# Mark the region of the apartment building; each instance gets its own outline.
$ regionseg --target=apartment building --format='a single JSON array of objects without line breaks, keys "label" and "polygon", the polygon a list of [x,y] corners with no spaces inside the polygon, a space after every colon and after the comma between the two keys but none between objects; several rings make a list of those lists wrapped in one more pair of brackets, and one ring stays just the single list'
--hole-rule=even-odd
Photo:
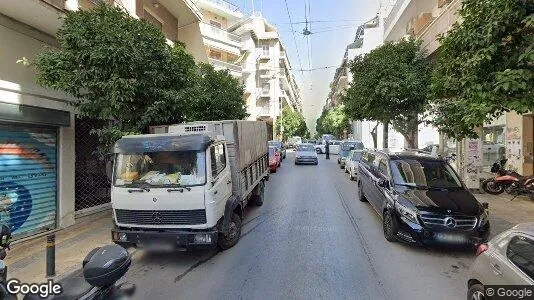
[{"label": "apartment building", "polygon": [[291,70],[291,66],[283,44],[277,31],[266,19],[259,15],[252,15],[231,26],[232,32],[242,37],[242,49],[243,53],[242,66],[243,74],[242,78],[245,88],[245,99],[250,120],[262,120],[273,126],[277,119],[281,117],[283,107],[287,107],[302,113],[302,103],[299,89]]},{"label": "apartment building", "polygon": [[[2,55],[0,62],[0,198],[1,220],[10,224],[17,239],[75,224],[75,217],[109,207],[109,191],[105,173],[105,164],[92,156],[96,146],[94,138],[89,135],[89,131],[97,121],[78,118],[72,103],[78,100],[63,93],[40,87],[36,84],[34,70],[16,62],[23,57],[32,58],[44,47],[57,47],[56,33],[61,24],[61,18],[68,10],[89,9],[94,6],[97,0],[3,0],[0,9],[0,51]],[[170,43],[176,41],[179,28],[192,23],[198,23],[201,18],[200,10],[189,0],[120,0],[106,1],[110,4],[123,6],[134,17],[144,19],[160,27]]]},{"label": "apartment building", "polygon": [[[520,115],[514,112],[510,112],[478,129],[481,140],[468,140],[457,143],[443,136],[439,139],[441,147],[446,154],[458,152],[460,156],[466,157],[466,161],[460,163],[466,165],[480,165],[482,170],[470,172],[466,169],[465,177],[474,187],[478,187],[479,177],[491,176],[487,172],[496,160],[506,158],[510,167],[522,174],[529,175],[534,173],[534,115],[531,113]],[[440,44],[436,37],[447,32],[455,22],[459,20],[458,10],[461,8],[462,0],[397,0],[388,2],[386,16],[384,22],[384,37],[386,41],[395,41],[405,36],[414,36],[422,41],[423,46],[427,52],[429,59],[433,59]]]}]

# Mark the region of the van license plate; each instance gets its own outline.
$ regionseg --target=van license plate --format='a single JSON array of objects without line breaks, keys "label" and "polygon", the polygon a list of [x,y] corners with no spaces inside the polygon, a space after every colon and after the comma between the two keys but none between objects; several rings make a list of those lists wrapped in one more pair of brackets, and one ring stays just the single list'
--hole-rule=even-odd
[{"label": "van license plate", "polygon": [[435,236],[435,238],[437,241],[449,243],[464,243],[468,242],[468,239],[463,235],[448,233],[436,233]]}]

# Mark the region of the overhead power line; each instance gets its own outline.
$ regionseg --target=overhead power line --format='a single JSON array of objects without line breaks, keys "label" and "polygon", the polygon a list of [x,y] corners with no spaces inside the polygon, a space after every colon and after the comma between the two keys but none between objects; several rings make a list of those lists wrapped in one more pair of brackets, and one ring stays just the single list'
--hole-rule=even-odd
[{"label": "overhead power line", "polygon": [[317,20],[313,21],[309,20],[308,21],[304,20],[306,21],[292,22],[286,22],[278,23],[278,25],[290,25],[297,24],[316,23],[340,23],[347,22],[362,23],[366,21],[367,20]]},{"label": "overhead power line", "polygon": [[286,9],[288,16],[289,21],[291,25],[292,34],[294,42],[296,48],[297,56],[299,64],[299,67],[302,68],[301,59],[300,61],[300,56],[297,43],[296,41],[295,32],[293,26],[290,12],[288,7],[287,0],[284,0]]}]

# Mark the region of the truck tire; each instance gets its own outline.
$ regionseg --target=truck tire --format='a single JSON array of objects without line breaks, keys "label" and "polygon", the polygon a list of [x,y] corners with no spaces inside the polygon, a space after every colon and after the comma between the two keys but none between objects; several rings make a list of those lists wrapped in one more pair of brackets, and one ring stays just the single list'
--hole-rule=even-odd
[{"label": "truck tire", "polygon": [[264,201],[264,196],[265,184],[264,182],[260,182],[256,188],[254,190],[252,194],[250,204],[253,206],[262,206]]},{"label": "truck tire", "polygon": [[218,241],[218,245],[221,250],[225,250],[230,248],[234,246],[239,240],[241,235],[241,231],[242,221],[237,213],[233,212],[231,218],[229,225],[227,234],[220,231]]}]

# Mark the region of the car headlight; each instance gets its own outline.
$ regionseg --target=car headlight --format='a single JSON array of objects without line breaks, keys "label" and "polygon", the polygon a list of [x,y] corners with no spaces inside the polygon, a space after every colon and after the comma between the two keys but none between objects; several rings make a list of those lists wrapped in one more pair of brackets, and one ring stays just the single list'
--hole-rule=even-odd
[{"label": "car headlight", "polygon": [[479,216],[480,221],[479,219],[479,225],[482,225],[488,222],[489,218],[489,214],[487,210],[483,210],[485,211]]},{"label": "car headlight", "polygon": [[417,212],[405,206],[400,204],[397,202],[395,205],[397,212],[403,217],[411,222],[416,223],[418,223],[417,216]]}]

